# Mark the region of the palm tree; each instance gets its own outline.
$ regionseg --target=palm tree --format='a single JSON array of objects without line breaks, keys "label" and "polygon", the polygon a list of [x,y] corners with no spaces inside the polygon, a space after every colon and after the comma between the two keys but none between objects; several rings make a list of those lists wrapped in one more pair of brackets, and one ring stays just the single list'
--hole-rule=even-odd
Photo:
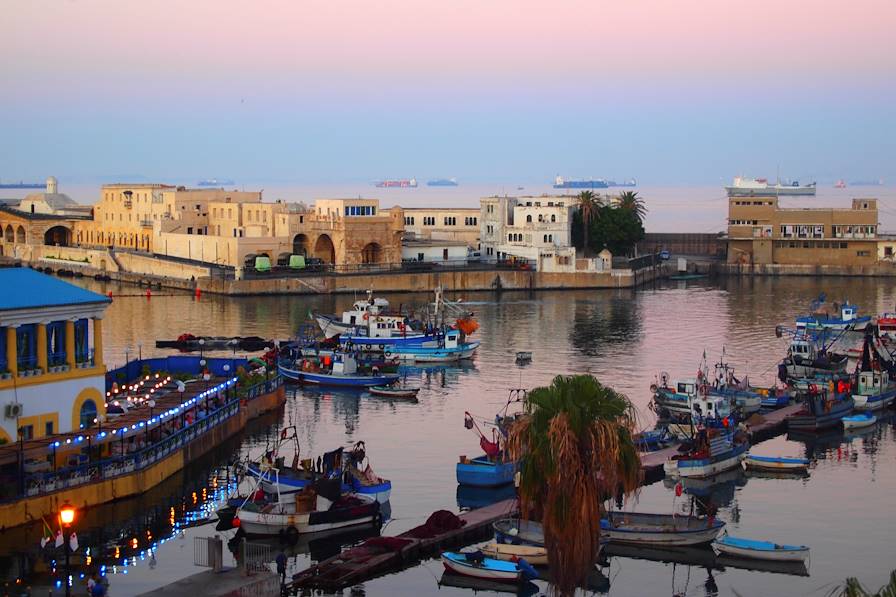
[{"label": "palm tree", "polygon": [[829,597],[896,597],[896,570],[892,571],[889,579],[889,583],[880,588],[876,593],[872,593],[863,587],[859,581],[854,577],[848,578],[842,586],[835,587],[829,594]]},{"label": "palm tree", "polygon": [[583,244],[583,256],[588,252],[588,232],[591,222],[597,215],[600,209],[603,205],[601,198],[592,191],[582,191],[577,197],[582,218]]},{"label": "palm tree", "polygon": [[628,398],[603,385],[591,375],[556,376],[550,386],[535,389],[528,395],[525,414],[510,429],[508,447],[511,457],[522,461],[519,488],[521,513],[524,519],[542,519],[554,588],[561,595],[572,595],[593,567],[597,558],[602,499],[621,490],[627,495],[636,491],[641,481],[640,457],[632,439],[636,423],[635,410]]},{"label": "palm tree", "polygon": [[633,212],[639,221],[643,224],[644,219],[648,211],[643,199],[639,197],[637,192],[629,191],[625,191],[620,193],[617,199],[617,204],[620,209],[624,209]]}]

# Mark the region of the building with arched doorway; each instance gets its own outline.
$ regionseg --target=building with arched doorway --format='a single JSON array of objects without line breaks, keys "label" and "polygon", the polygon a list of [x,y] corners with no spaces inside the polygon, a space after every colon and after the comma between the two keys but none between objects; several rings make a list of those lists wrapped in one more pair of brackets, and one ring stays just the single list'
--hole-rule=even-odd
[{"label": "building with arched doorway", "polygon": [[19,438],[30,439],[92,426],[97,418],[105,413],[105,369],[102,346],[102,317],[111,299],[27,268],[1,268],[0,285],[5,289],[0,295],[0,407],[3,411],[0,421],[0,439],[13,442]]}]

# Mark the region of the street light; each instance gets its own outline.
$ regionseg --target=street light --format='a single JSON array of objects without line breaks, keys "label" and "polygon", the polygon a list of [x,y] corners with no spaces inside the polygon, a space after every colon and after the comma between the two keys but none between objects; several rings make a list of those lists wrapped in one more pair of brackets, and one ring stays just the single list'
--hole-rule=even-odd
[{"label": "street light", "polygon": [[142,361],[142,343],[138,343],[138,360],[141,361]]},{"label": "street light", "polygon": [[200,348],[200,363],[202,363],[203,357],[203,350],[205,342],[206,341],[202,338],[198,339],[198,343]]},{"label": "street light", "polygon": [[66,597],[70,597],[71,592],[70,581],[71,577],[70,566],[70,554],[71,552],[70,539],[68,532],[76,517],[76,509],[66,500],[61,508],[59,512],[59,519],[64,530],[63,534],[63,538],[65,557],[65,593]]},{"label": "street light", "polygon": [[[229,364],[224,364],[223,367],[224,375],[227,380],[229,380],[229,372],[231,368]],[[230,391],[230,387],[228,384],[225,388],[225,403],[229,399]]]}]

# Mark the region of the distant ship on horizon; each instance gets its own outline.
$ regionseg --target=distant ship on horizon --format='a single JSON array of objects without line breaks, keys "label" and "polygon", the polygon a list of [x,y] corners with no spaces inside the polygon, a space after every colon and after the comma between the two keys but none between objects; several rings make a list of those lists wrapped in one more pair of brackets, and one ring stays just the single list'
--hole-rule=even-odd
[{"label": "distant ship on horizon", "polygon": [[834,185],[834,188],[840,189],[844,189],[847,187],[846,183],[843,179],[839,179]]},{"label": "distant ship on horizon", "polygon": [[394,179],[377,181],[374,185],[378,188],[416,188],[418,185],[416,178],[409,179]]},{"label": "distant ship on horizon", "polygon": [[206,179],[202,180],[197,183],[197,186],[202,187],[215,187],[228,185],[233,185],[236,183],[231,179]]},{"label": "distant ship on horizon", "polygon": [[607,181],[607,185],[610,187],[636,187],[637,185],[636,179],[632,178],[620,182],[612,181]]},{"label": "distant ship on horizon", "polygon": [[861,180],[851,181],[849,183],[850,186],[884,186],[884,182],[883,179],[873,180]]},{"label": "distant ship on horizon", "polygon": [[436,187],[440,186],[447,187],[454,187],[458,186],[457,178],[444,179],[446,178],[441,178],[427,181],[427,186]]},{"label": "distant ship on horizon", "polygon": [[44,183],[27,183],[20,181],[17,183],[5,183],[0,180],[0,188],[5,189],[32,189],[45,188],[46,184]]},{"label": "distant ship on horizon", "polygon": [[787,181],[770,184],[766,178],[749,178],[738,176],[734,178],[732,186],[725,186],[728,197],[764,195],[770,194],[780,196],[816,196],[816,182],[805,185],[800,185],[799,181]]},{"label": "distant ship on horizon", "polygon": [[553,188],[558,189],[600,189],[607,188],[610,186],[605,179],[594,179],[568,180],[559,175],[554,180]]}]

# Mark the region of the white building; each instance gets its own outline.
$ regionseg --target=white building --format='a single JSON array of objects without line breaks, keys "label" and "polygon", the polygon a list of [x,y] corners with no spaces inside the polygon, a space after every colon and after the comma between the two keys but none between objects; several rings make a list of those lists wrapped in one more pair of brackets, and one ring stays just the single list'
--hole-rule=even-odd
[{"label": "white building", "polygon": [[576,260],[576,251],[571,242],[571,231],[572,215],[576,207],[577,201],[575,196],[564,195],[558,196],[545,195],[537,197],[489,197],[481,199],[480,209],[482,256],[483,260],[493,261],[513,259],[526,259],[536,270],[545,272],[602,271],[600,260]]},{"label": "white building", "polygon": [[102,358],[102,316],[109,302],[109,298],[26,268],[0,268],[0,285],[5,289],[0,295],[0,406],[3,410],[0,425],[0,438],[9,443],[16,442],[20,432],[24,440],[73,431],[93,425],[94,420],[105,413],[105,368]]},{"label": "white building", "polygon": [[444,240],[433,239],[429,240],[415,239],[404,239],[402,243],[402,261],[411,261],[433,263],[440,263],[446,265],[466,265],[470,251],[466,242],[462,241]]}]

